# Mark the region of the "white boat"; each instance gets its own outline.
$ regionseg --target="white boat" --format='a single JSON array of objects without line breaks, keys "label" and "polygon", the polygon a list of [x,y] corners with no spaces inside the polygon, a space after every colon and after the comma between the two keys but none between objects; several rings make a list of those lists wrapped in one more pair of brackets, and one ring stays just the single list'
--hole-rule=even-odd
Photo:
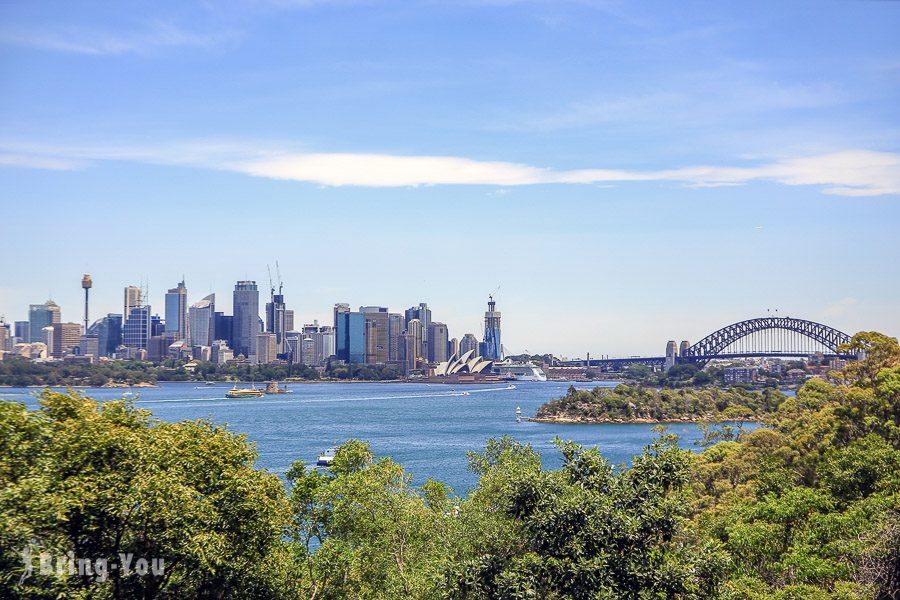
[{"label": "white boat", "polygon": [[316,467],[330,467],[334,459],[335,452],[334,448],[329,448],[322,452],[317,458]]},{"label": "white boat", "polygon": [[508,384],[505,389],[509,390],[513,390],[517,388],[516,387],[514,384]]},{"label": "white boat", "polygon": [[548,380],[541,368],[530,362],[521,363],[505,362],[495,364],[493,369],[494,373],[502,379],[518,381],[522,381],[543,382]]},{"label": "white boat", "polygon": [[522,412],[521,408],[517,405],[515,413],[516,417],[516,421],[517,423],[521,422],[522,418]]}]

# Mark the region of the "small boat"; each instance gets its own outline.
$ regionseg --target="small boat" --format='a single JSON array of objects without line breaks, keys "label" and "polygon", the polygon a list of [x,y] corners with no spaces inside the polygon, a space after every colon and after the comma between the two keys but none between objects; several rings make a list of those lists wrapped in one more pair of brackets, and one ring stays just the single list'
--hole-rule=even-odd
[{"label": "small boat", "polygon": [[334,448],[329,448],[322,452],[317,458],[316,467],[329,467],[333,463],[335,451]]},{"label": "small boat", "polygon": [[470,394],[471,393],[467,391],[463,391],[461,395],[465,396],[469,396]]},{"label": "small boat", "polygon": [[512,384],[508,384],[505,389],[509,390],[513,390],[516,389],[516,385]]},{"label": "small boat", "polygon": [[521,422],[522,418],[522,412],[521,408],[517,405],[515,412],[516,417],[516,421],[517,423]]},{"label": "small boat", "polygon": [[284,387],[285,388],[279,387],[278,382],[273,381],[268,383],[265,389],[265,394],[286,394],[291,392],[288,388]]},{"label": "small boat", "polygon": [[248,388],[237,388],[237,384],[225,394],[227,398],[255,398],[264,396],[264,392],[254,387]]},{"label": "small boat", "polygon": [[206,381],[205,380],[204,385],[208,386],[212,386],[216,384],[215,383],[214,381]]}]

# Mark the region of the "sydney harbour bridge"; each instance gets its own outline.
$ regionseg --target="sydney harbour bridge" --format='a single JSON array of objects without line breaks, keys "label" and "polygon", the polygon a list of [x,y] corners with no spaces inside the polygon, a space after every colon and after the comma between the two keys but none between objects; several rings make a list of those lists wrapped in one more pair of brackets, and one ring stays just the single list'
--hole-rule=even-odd
[{"label": "sydney harbour bridge", "polygon": [[787,317],[769,316],[745,320],[722,327],[692,345],[685,341],[678,344],[671,340],[667,345],[665,355],[649,357],[606,358],[561,362],[560,366],[588,366],[611,370],[618,370],[632,364],[643,364],[655,367],[669,367],[675,364],[694,364],[701,367],[714,359],[758,358],[769,357],[797,358],[820,354],[825,358],[838,358],[848,360],[857,360],[858,356],[840,351],[840,345],[850,342],[851,337],[847,334],[824,324],[802,319]]}]

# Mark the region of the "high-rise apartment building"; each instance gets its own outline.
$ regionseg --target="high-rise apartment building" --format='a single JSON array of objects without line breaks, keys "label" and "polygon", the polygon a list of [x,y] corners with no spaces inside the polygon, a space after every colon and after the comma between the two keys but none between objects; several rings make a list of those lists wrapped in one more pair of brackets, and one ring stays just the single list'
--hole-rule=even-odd
[{"label": "high-rise apartment building", "polygon": [[366,362],[365,314],[357,312],[351,312],[348,304],[336,304],[334,309],[335,321],[335,357],[349,363],[358,364]]},{"label": "high-rise apartment building", "polygon": [[424,329],[421,322],[417,319],[411,319],[407,324],[407,331],[403,336],[405,344],[405,371],[408,373],[413,370],[418,369],[425,360],[421,353],[423,332]]},{"label": "high-rise apartment building", "polygon": [[480,346],[475,335],[471,333],[466,333],[463,337],[459,344],[458,355],[462,355],[469,351],[474,351],[474,356],[480,356]]},{"label": "high-rise apartment building", "polygon": [[319,366],[321,363],[317,351],[315,337],[305,334],[301,334],[299,341],[299,363],[308,366]]},{"label": "high-rise apartment building", "polygon": [[420,346],[417,353],[419,357],[427,358],[428,354],[428,329],[431,322],[431,311],[426,303],[421,303],[416,307],[411,307],[405,311],[405,320],[407,332],[409,329],[409,322],[414,319],[419,320],[422,330]]},{"label": "high-rise apartment building", "polygon": [[404,315],[397,313],[390,313],[388,316],[388,340],[389,344],[388,353],[388,363],[396,363],[402,360],[402,357],[405,353],[402,347],[402,334],[405,329],[405,322]]},{"label": "high-rise apartment building", "polygon": [[284,332],[294,331],[294,310],[286,309],[284,313]]},{"label": "high-rise apartment building", "polygon": [[77,323],[55,323],[51,326],[53,330],[51,355],[55,358],[62,358],[68,354],[75,348],[79,346],[82,328],[81,324]]},{"label": "high-rise apartment building", "polygon": [[482,357],[488,360],[498,360],[502,359],[501,329],[501,313],[496,310],[496,303],[491,295],[489,296],[488,309],[485,313],[484,330],[484,341],[481,348],[481,353]]},{"label": "high-rise apartment building", "polygon": [[210,346],[214,340],[215,316],[215,294],[210,294],[198,302],[191,305],[188,310],[188,329],[191,346]]},{"label": "high-rise apartment building", "polygon": [[255,281],[237,281],[233,293],[233,308],[234,312],[233,325],[233,348],[235,353],[253,361],[256,354],[257,335],[260,331],[259,324],[259,292]]},{"label": "high-rise apartment building", "polygon": [[447,354],[449,333],[446,324],[438,322],[433,322],[429,324],[428,340],[429,338],[428,350],[429,354],[427,358],[429,363],[438,363],[447,361],[448,357]]},{"label": "high-rise apartment building", "polygon": [[255,359],[257,364],[267,364],[273,362],[277,359],[277,353],[276,334],[267,332],[259,332],[257,336]]},{"label": "high-rise apartment building", "polygon": [[43,341],[43,329],[61,321],[60,308],[53,300],[49,300],[43,304],[29,305],[29,341]]},{"label": "high-rise apartment building", "polygon": [[187,290],[183,280],[174,288],[169,289],[165,295],[165,328],[164,332],[166,337],[173,340],[189,340],[189,334]]}]

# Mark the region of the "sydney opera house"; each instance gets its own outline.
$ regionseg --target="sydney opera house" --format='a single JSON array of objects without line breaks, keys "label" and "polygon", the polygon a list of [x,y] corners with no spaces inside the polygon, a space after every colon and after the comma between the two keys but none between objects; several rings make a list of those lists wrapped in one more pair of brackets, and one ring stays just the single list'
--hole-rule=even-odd
[{"label": "sydney opera house", "polygon": [[470,350],[460,355],[453,354],[449,360],[438,364],[433,373],[433,381],[451,383],[481,382],[497,380],[497,378],[492,372],[493,361],[475,355],[475,350]]}]

